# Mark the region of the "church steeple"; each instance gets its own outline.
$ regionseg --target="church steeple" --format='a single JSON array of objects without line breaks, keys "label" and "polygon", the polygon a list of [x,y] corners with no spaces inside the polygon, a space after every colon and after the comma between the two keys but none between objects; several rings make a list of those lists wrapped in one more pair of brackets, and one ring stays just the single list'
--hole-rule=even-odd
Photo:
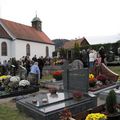
[{"label": "church steeple", "polygon": [[33,18],[32,23],[32,27],[33,27],[37,30],[42,31],[42,22],[39,17],[38,18],[36,13],[36,16]]}]

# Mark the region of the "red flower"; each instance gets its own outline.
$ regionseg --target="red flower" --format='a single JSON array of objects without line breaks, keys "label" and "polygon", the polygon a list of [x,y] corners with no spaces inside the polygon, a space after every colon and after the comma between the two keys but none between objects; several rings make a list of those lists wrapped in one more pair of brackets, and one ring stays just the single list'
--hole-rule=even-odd
[{"label": "red flower", "polygon": [[53,71],[53,76],[57,76],[62,75],[62,71],[55,71],[54,73]]},{"label": "red flower", "polygon": [[96,78],[97,80],[102,81],[106,81],[107,79],[107,77],[106,76],[101,74],[102,75],[98,75]]},{"label": "red flower", "polygon": [[57,80],[62,80],[62,71],[56,71],[54,72],[53,73],[53,78],[55,78]]}]

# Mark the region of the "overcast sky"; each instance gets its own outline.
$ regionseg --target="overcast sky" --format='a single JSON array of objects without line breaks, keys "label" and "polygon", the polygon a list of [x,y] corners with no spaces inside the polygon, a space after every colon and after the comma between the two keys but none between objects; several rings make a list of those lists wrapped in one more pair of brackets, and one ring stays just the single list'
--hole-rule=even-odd
[{"label": "overcast sky", "polygon": [[[120,38],[120,0],[0,0],[0,16],[1,18],[13,21],[27,25],[31,26],[31,22],[32,20],[35,16],[37,10],[37,16],[41,19],[42,23],[42,28],[44,32],[48,35],[50,39],[62,38],[69,39],[73,39],[85,36],[83,37],[89,38],[88,41],[93,44],[97,43],[116,42],[116,40]],[[103,37],[100,39],[96,39],[90,36],[112,36],[108,38]]]}]

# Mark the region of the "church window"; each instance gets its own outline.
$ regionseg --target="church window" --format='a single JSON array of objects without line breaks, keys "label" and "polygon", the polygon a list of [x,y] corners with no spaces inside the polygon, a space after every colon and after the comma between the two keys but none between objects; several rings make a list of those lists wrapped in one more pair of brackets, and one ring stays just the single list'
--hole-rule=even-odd
[{"label": "church window", "polygon": [[3,56],[7,56],[7,43],[6,42],[2,42],[1,45],[1,55]]},{"label": "church window", "polygon": [[30,56],[30,45],[28,43],[26,46],[26,55],[29,56]]},{"label": "church window", "polygon": [[49,55],[49,49],[47,45],[46,47],[46,57],[50,56]]}]

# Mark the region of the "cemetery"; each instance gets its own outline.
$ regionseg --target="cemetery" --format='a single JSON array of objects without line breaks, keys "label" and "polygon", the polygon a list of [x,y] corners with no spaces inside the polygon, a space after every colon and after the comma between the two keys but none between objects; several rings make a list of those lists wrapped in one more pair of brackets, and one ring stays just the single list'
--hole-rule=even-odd
[{"label": "cemetery", "polygon": [[[90,73],[88,68],[83,68],[83,66],[79,60],[75,60],[70,64],[66,62],[65,64],[58,66],[47,66],[43,70],[43,74],[46,75],[50,74],[54,77],[50,80],[40,81],[41,82],[37,85],[29,84],[31,83],[27,80],[20,80],[21,77],[22,78],[22,73],[19,77],[17,76],[1,76],[0,79],[2,84],[1,85],[0,98],[4,98],[8,97],[17,96],[16,99],[16,106],[19,111],[37,120],[41,119],[46,120],[55,120],[53,119],[59,120],[61,116],[62,117],[65,118],[64,113],[62,116],[62,112],[66,109],[65,108],[71,113],[70,117],[68,113],[68,120],[73,120],[71,119],[80,120],[89,120],[89,117],[91,117],[93,112],[94,113],[103,113],[103,117],[108,117],[108,120],[113,120],[117,118],[119,119],[119,111],[112,119],[113,115],[109,115],[106,109],[106,104],[107,102],[103,104],[98,104],[98,97],[105,102],[108,95],[111,90],[114,90],[116,94],[116,103],[117,107],[115,111],[119,109],[119,83],[118,78],[119,80],[119,75],[110,70],[105,64],[101,64],[99,73],[100,72],[99,76],[97,75],[98,71],[96,70],[92,73]],[[47,90],[47,92],[43,92],[43,93],[39,91],[40,87]],[[102,116],[102,114],[99,115]]]}]

